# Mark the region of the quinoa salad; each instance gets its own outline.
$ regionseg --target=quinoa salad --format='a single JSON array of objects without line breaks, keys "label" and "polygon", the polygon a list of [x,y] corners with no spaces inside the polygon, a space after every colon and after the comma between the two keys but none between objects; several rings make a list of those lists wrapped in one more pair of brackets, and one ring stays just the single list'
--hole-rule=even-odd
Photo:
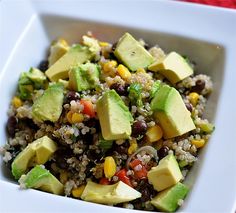
[{"label": "quinoa salad", "polygon": [[22,189],[32,188],[76,199],[113,206],[139,210],[172,212],[177,210],[182,204],[190,189],[184,182],[189,171],[198,158],[199,151],[205,146],[214,130],[215,126],[203,117],[206,104],[213,87],[212,82],[209,76],[195,73],[195,65],[189,58],[174,51],[165,53],[159,45],[151,46],[143,40],[126,33],[114,44],[99,39],[90,32],[81,37],[80,43],[69,45],[65,39],[58,39],[52,42],[49,48],[47,59],[42,61],[37,68],[32,66],[27,72],[22,72],[19,78],[17,91],[11,101],[6,124],[8,139],[6,143],[0,150],[3,160]]}]

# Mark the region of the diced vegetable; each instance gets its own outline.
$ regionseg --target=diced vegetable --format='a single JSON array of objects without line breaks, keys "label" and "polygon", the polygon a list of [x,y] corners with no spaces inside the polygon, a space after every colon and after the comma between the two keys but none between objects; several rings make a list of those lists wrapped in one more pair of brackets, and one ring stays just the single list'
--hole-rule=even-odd
[{"label": "diced vegetable", "polygon": [[137,150],[138,146],[136,139],[132,139],[131,141],[130,139],[130,147],[128,149],[128,154],[131,155],[132,154]]},{"label": "diced vegetable", "polygon": [[198,126],[201,130],[202,131],[206,133],[212,133],[214,131],[215,127],[213,124],[209,123],[201,123],[203,124],[199,124]]},{"label": "diced vegetable", "polygon": [[126,169],[122,169],[116,173],[115,176],[117,176],[119,179],[120,180],[126,184],[132,187],[133,187],[131,183],[130,179],[127,175],[127,170]]},{"label": "diced vegetable", "polygon": [[84,105],[83,106],[83,111],[82,111],[83,113],[88,115],[92,118],[95,117],[95,112],[93,104],[90,100],[86,100],[82,99],[80,100],[80,104]]},{"label": "diced vegetable", "polygon": [[191,143],[194,145],[195,145],[196,148],[200,148],[204,146],[205,144],[205,140],[204,139],[200,139],[198,140],[194,139],[190,141],[192,142]]},{"label": "diced vegetable", "polygon": [[142,162],[138,159],[136,159],[131,162],[130,163],[130,167],[134,170],[134,174],[137,179],[146,179],[147,177],[147,170],[143,164],[142,166]]},{"label": "diced vegetable", "polygon": [[189,95],[189,100],[192,105],[195,106],[197,105],[199,98],[199,94],[195,92],[191,92]]},{"label": "diced vegetable", "polygon": [[150,98],[152,99],[153,98],[160,87],[161,82],[158,80],[154,82],[150,92]]},{"label": "diced vegetable", "polygon": [[107,73],[111,71],[111,69],[113,69],[117,66],[117,62],[114,60],[113,60],[106,62],[103,66],[103,71]]},{"label": "diced vegetable", "polygon": [[99,184],[105,185],[109,185],[110,183],[109,179],[103,177],[103,178],[100,179]]},{"label": "diced vegetable", "polygon": [[85,188],[85,185],[82,185],[77,188],[73,189],[71,193],[72,193],[72,196],[76,198],[80,198]]},{"label": "diced vegetable", "polygon": [[128,96],[131,101],[131,103],[138,106],[142,106],[143,105],[142,100],[142,86],[138,83],[134,83],[130,85],[129,90],[129,94]]},{"label": "diced vegetable", "polygon": [[76,113],[76,112],[72,114],[72,116],[71,120],[73,124],[77,123],[81,123],[84,119],[84,118],[83,114],[79,113]]},{"label": "diced vegetable", "polygon": [[131,76],[131,74],[127,67],[123,66],[125,65],[120,64],[117,68],[117,71],[119,75],[120,75],[122,79],[126,80],[130,78]]},{"label": "diced vegetable", "polygon": [[12,103],[15,108],[18,108],[23,105],[23,104],[20,98],[16,96],[14,98],[13,96]]},{"label": "diced vegetable", "polygon": [[156,125],[151,127],[147,130],[146,135],[149,142],[155,142],[161,139],[163,135],[163,132],[160,126],[158,125]]},{"label": "diced vegetable", "polygon": [[105,177],[109,179],[113,177],[115,175],[116,171],[116,164],[114,158],[110,156],[109,156],[105,158],[104,167],[104,171]]},{"label": "diced vegetable", "polygon": [[99,137],[99,142],[98,146],[105,151],[109,150],[112,146],[113,145],[113,141],[111,140],[105,140],[102,136],[102,134],[100,134]]}]

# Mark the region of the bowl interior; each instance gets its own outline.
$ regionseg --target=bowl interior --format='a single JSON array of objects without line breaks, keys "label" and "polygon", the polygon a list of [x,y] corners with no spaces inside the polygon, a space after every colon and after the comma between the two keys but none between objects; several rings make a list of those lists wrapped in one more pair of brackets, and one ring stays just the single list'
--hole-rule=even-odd
[{"label": "bowl interior", "polygon": [[[137,38],[142,38],[151,46],[157,44],[167,52],[174,51],[187,56],[196,63],[196,73],[202,73],[211,76],[214,86],[214,91],[208,102],[206,110],[206,116],[210,121],[214,121],[217,111],[217,104],[220,96],[220,92],[223,82],[224,75],[225,53],[224,47],[217,44],[185,37],[181,37],[156,31],[148,31],[144,29],[131,28],[103,23],[99,23],[91,21],[60,16],[54,16],[47,14],[42,14],[35,17],[18,42],[16,47],[8,64],[2,71],[0,89],[2,93],[2,98],[0,104],[0,109],[2,113],[2,118],[0,124],[0,134],[1,140],[0,145],[4,145],[7,139],[5,129],[7,118],[7,112],[11,99],[17,88],[17,81],[21,72],[26,71],[32,66],[37,66],[42,59],[46,58],[48,48],[52,40],[60,37],[64,38],[71,44],[79,41],[81,37],[88,31],[92,31],[95,36],[101,40],[112,42],[116,42],[119,37],[127,30]],[[208,154],[207,145],[204,150],[200,153],[199,160],[193,167],[186,180],[187,184],[192,185],[196,180],[201,169],[201,166],[204,162],[204,156]],[[1,160],[0,163],[0,180],[5,180],[9,182],[15,182],[12,178],[8,170]]]}]

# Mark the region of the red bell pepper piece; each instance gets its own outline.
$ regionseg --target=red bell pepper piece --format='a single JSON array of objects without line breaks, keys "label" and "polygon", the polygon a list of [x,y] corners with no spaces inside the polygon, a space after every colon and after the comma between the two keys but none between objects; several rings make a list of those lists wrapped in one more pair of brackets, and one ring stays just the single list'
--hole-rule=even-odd
[{"label": "red bell pepper piece", "polygon": [[126,172],[127,174],[127,170],[126,169],[122,169],[116,173],[115,176],[117,176],[119,179],[120,180],[126,184],[132,187],[133,187],[131,183],[130,179],[127,175]]},{"label": "red bell pepper piece", "polygon": [[90,100],[81,99],[80,102],[81,105],[82,103],[83,107],[84,107],[82,112],[85,114],[89,115],[91,118],[95,117],[95,112],[93,104]]}]

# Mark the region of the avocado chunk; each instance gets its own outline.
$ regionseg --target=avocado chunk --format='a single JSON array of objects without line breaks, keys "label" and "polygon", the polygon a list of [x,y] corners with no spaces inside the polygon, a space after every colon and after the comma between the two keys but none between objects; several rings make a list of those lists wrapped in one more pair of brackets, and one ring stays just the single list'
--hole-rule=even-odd
[{"label": "avocado chunk", "polygon": [[59,118],[61,114],[62,110],[63,101],[64,97],[63,92],[63,88],[62,84],[58,83],[50,86],[49,87],[49,88],[44,91],[43,95],[37,98],[34,103],[32,107],[32,116],[35,120],[40,122],[47,121],[56,122]]},{"label": "avocado chunk", "polygon": [[69,73],[69,87],[73,90],[78,92],[87,90],[95,88],[96,86],[99,82],[99,69],[97,65],[95,64],[90,63],[86,63],[86,64],[79,65],[79,66],[72,69]]},{"label": "avocado chunk", "polygon": [[69,77],[68,74],[69,70],[73,67],[79,65],[77,64],[82,64],[89,60],[93,57],[93,54],[89,51],[88,47],[78,45],[71,47],[69,51],[65,54],[50,67],[49,68],[45,73],[48,78],[52,81],[57,81],[60,79],[66,79]]},{"label": "avocado chunk", "polygon": [[26,100],[31,99],[32,93],[35,90],[33,89],[38,89],[43,88],[46,82],[46,77],[43,72],[42,72],[38,69],[34,68],[30,68],[29,72],[24,72],[22,73],[18,82],[18,86],[21,99]]},{"label": "avocado chunk", "polygon": [[115,91],[116,90],[110,90],[106,92],[105,92],[102,97],[98,100],[97,105],[97,114],[100,122],[102,133],[102,135],[105,140],[109,140],[126,139],[130,137],[131,133],[131,123],[133,120],[133,118],[128,108],[125,104],[121,98]]},{"label": "avocado chunk", "polygon": [[25,170],[26,172],[28,168],[31,160],[34,158],[35,154],[35,144],[31,143],[33,144],[30,144],[22,151],[18,154],[11,165],[11,169],[12,173],[15,178],[15,179],[19,179],[21,175],[25,173]]},{"label": "avocado chunk", "polygon": [[141,193],[126,184],[121,181],[118,182],[112,185],[103,185],[95,183],[91,181],[89,181],[86,186],[81,196],[81,199],[87,201],[104,204],[116,204],[124,202],[127,202],[141,197]]},{"label": "avocado chunk", "polygon": [[11,165],[12,171],[13,176],[17,179],[19,179],[21,175],[27,171],[27,169],[33,165],[39,164],[43,164],[48,161],[48,160],[57,149],[57,146],[55,142],[48,137],[47,136],[43,136],[43,137],[38,139],[31,143],[27,145],[27,147],[18,154]]},{"label": "avocado chunk", "polygon": [[154,59],[152,55],[136,40],[128,33],[126,33],[119,39],[118,43],[114,52],[115,56],[132,71],[136,71],[139,68],[144,68],[148,67],[152,62],[153,64]]},{"label": "avocado chunk", "polygon": [[149,70],[153,71],[157,71],[167,78],[172,84],[174,84],[193,74],[193,70],[186,60],[180,55],[179,54],[175,52],[171,52],[161,61],[155,62],[148,67]]},{"label": "avocado chunk", "polygon": [[60,181],[47,170],[41,166],[40,165],[36,165],[34,168],[29,171],[26,175],[22,175],[20,179],[19,178],[19,183],[20,183],[22,187],[29,188],[33,188],[59,195],[62,195],[64,190],[64,187],[62,183],[60,183]]},{"label": "avocado chunk", "polygon": [[173,212],[177,209],[179,205],[178,203],[179,201],[184,199],[186,196],[189,190],[187,186],[181,183],[177,183],[177,184],[161,192],[155,197],[151,200],[151,204],[153,205],[159,210],[166,212]]},{"label": "avocado chunk", "polygon": [[48,58],[49,66],[49,67],[51,66],[60,58],[66,53],[68,52],[69,48],[68,44],[67,43],[64,39],[58,39],[57,41],[53,42],[50,48],[50,54]]},{"label": "avocado chunk", "polygon": [[162,85],[158,90],[155,95],[155,96],[151,102],[151,108],[154,113],[154,115],[157,119],[159,121],[164,133],[164,138],[166,139],[171,138],[182,135],[196,128],[191,117],[190,113],[187,109],[178,91],[174,88],[167,85]]},{"label": "avocado chunk", "polygon": [[183,177],[178,164],[173,154],[170,154],[160,160],[159,165],[155,167],[152,167],[148,174],[147,173],[149,183],[153,185],[154,189],[158,190],[156,191],[161,191],[174,185],[182,179]]}]

